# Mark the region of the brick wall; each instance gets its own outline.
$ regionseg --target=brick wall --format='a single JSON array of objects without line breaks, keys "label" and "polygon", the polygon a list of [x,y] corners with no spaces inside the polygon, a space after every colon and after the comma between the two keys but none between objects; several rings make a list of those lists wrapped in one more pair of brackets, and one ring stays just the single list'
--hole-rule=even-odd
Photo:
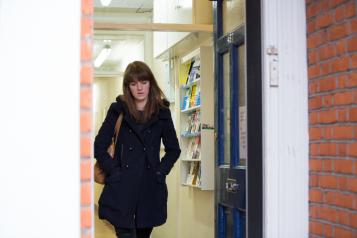
[{"label": "brick wall", "polygon": [[92,180],[92,140],[91,142],[92,134],[92,125],[91,121],[92,107],[92,74],[93,70],[92,65],[93,26],[93,0],[81,0],[81,6],[82,10],[81,15],[81,53],[80,98],[80,131],[81,129],[80,144],[81,148],[80,151],[81,163],[80,167],[81,195],[81,238],[94,238],[93,229],[93,206],[92,191],[93,187]]},{"label": "brick wall", "polygon": [[309,183],[309,237],[357,237],[357,19],[356,15],[357,7],[357,0],[306,0],[308,69],[309,85],[309,134],[310,138]]}]

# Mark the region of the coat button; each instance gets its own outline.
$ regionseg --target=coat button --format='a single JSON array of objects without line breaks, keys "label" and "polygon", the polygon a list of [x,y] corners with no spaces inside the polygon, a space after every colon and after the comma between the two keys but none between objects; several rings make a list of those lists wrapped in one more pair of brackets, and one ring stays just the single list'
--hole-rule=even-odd
[{"label": "coat button", "polygon": [[146,147],[145,148],[144,146],[143,151],[146,151]]},{"label": "coat button", "polygon": [[149,130],[146,132],[150,134],[151,132],[151,130]]},{"label": "coat button", "polygon": [[133,130],[129,129],[129,133],[132,133],[132,131]]},{"label": "coat button", "polygon": [[150,169],[152,167],[149,165],[148,164],[147,169]]},{"label": "coat button", "polygon": [[129,151],[132,151],[133,149],[133,147],[129,147]]},{"label": "coat button", "polygon": [[129,165],[127,164],[126,163],[125,168],[129,168]]}]

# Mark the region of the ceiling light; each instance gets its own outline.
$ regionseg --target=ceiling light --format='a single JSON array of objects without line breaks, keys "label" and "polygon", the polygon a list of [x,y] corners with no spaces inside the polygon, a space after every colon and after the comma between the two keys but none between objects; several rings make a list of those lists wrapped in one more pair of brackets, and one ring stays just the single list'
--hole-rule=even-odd
[{"label": "ceiling light", "polygon": [[105,45],[100,52],[96,58],[94,62],[94,66],[97,68],[100,67],[110,54],[112,49],[110,46],[111,45]]},{"label": "ceiling light", "polygon": [[100,1],[103,7],[104,6],[109,6],[112,0],[100,0]]}]

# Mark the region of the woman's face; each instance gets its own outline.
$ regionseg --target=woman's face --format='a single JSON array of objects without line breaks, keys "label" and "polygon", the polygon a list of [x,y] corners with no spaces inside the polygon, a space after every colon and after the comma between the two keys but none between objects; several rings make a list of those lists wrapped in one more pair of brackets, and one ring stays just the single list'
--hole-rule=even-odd
[{"label": "woman's face", "polygon": [[150,83],[148,80],[140,81],[136,79],[129,84],[130,91],[136,102],[142,102],[147,100],[148,98],[149,91],[150,87]]}]

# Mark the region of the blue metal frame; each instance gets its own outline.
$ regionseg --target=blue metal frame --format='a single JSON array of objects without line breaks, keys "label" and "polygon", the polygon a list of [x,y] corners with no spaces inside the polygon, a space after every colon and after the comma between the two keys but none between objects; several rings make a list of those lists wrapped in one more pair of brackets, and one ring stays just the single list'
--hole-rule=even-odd
[{"label": "blue metal frame", "polygon": [[230,89],[231,96],[231,133],[231,148],[231,168],[239,165],[239,86],[238,63],[237,65],[238,59],[237,55],[238,49],[235,45],[231,45],[230,50],[230,68],[231,90]]},{"label": "blue metal frame", "polygon": [[221,238],[226,238],[226,222],[225,207],[220,204],[218,206],[218,237]]},{"label": "blue metal frame", "polygon": [[[217,44],[215,44],[215,58],[216,58],[215,62],[219,62],[215,64],[215,70],[216,78],[215,76],[216,84],[216,91],[215,95],[217,96],[216,99],[217,104],[216,107],[216,113],[217,117],[216,121],[218,126],[217,135],[218,150],[217,151],[217,166],[224,165],[224,127],[222,126],[224,122],[224,111],[219,109],[223,108],[224,103],[223,94],[223,81],[218,79],[223,78],[223,59],[222,54],[219,53],[217,49]],[[217,1],[213,2],[214,14],[214,22],[217,22],[214,26],[214,36],[215,42],[218,42],[218,39],[221,37],[223,29],[222,18],[222,0]]]}]

